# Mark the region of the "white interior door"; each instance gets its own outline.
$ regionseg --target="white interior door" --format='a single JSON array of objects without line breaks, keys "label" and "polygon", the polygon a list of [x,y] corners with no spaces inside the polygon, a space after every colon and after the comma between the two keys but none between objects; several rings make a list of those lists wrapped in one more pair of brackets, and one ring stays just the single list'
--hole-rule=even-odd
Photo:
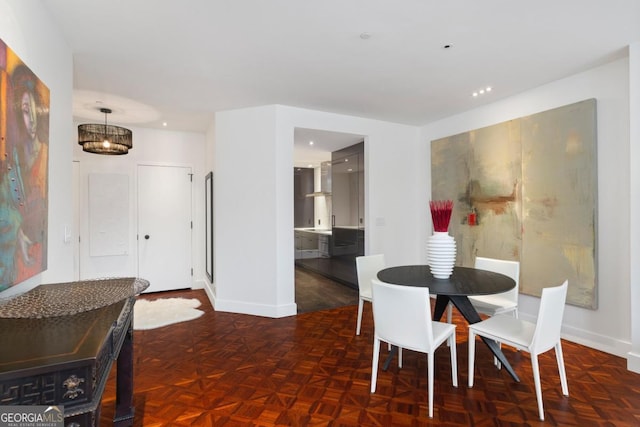
[{"label": "white interior door", "polygon": [[191,167],[144,165],[138,165],[138,233],[137,237],[138,247],[138,276],[149,281],[150,285],[145,292],[154,292],[187,288],[191,288],[191,224],[192,218],[191,185]]}]

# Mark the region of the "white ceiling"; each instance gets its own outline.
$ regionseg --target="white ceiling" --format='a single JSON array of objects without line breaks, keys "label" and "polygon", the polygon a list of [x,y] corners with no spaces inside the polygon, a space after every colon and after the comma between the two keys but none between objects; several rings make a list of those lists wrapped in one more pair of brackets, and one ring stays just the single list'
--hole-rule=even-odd
[{"label": "white ceiling", "polygon": [[294,131],[294,166],[299,167],[318,167],[322,161],[330,161],[332,152],[358,143],[364,140],[364,135],[341,133],[324,130],[297,128]]},{"label": "white ceiling", "polygon": [[[540,0],[532,1],[496,0],[187,0],[42,0],[74,52],[74,113],[77,119],[103,120],[99,107],[113,108],[109,123],[161,128],[164,121],[173,130],[205,131],[217,111],[271,104],[280,104],[415,125],[421,125],[486,104],[625,56],[627,44],[640,41],[640,0]],[[494,90],[475,99],[470,93],[489,85]]]}]

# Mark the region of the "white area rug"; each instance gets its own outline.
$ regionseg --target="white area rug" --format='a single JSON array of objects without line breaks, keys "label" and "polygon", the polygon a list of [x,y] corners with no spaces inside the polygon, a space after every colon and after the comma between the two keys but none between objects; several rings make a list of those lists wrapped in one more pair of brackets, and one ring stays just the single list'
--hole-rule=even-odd
[{"label": "white area rug", "polygon": [[167,298],[163,299],[150,300],[138,299],[134,306],[134,315],[133,322],[135,330],[148,330],[195,319],[201,316],[204,312],[195,308],[201,305],[199,300],[195,299],[173,298]]}]

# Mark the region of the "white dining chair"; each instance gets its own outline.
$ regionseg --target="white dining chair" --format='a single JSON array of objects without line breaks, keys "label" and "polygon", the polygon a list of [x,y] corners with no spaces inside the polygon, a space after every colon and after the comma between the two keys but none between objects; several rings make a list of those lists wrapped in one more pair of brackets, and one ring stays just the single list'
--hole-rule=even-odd
[{"label": "white dining chair", "polygon": [[515,281],[515,287],[509,291],[497,294],[473,296],[468,297],[477,312],[492,316],[499,314],[512,313],[513,317],[518,317],[519,276],[520,268],[520,263],[517,261],[512,261],[481,257],[476,257],[475,262],[475,268],[503,274],[511,278]]},{"label": "white dining chair", "polygon": [[[374,278],[372,282],[374,329],[374,337],[371,384],[371,393],[375,393],[376,387],[380,347],[380,343],[384,341],[401,349],[407,349],[427,354],[428,376],[428,395],[429,417],[433,418],[433,402],[435,351],[445,341],[449,342],[453,386],[458,387],[455,325],[436,321],[432,321],[429,288],[397,285],[382,282]],[[402,367],[402,357],[399,353],[399,366]]]},{"label": "white dining chair", "polygon": [[543,289],[536,323],[524,321],[509,315],[500,314],[469,326],[468,386],[472,389],[474,380],[475,344],[477,335],[505,344],[530,353],[540,421],[544,419],[544,415],[538,358],[539,355],[555,347],[555,351],[563,396],[569,395],[560,337],[562,321],[568,285],[566,280],[562,285]]},{"label": "white dining chair", "polygon": [[372,279],[376,278],[377,272],[385,268],[385,259],[383,254],[379,254],[375,255],[369,255],[356,257],[356,267],[359,296],[356,331],[356,335],[360,335],[364,303],[365,301],[370,302],[372,301],[372,296],[371,283]]}]

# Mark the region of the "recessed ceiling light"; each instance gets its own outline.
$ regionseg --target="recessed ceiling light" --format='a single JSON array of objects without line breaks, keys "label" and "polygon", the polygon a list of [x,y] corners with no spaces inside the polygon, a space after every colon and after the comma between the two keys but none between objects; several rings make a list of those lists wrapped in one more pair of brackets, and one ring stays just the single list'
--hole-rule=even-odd
[{"label": "recessed ceiling light", "polygon": [[371,34],[367,32],[364,32],[360,34],[360,38],[364,40],[370,39],[371,38]]},{"label": "recessed ceiling light", "polygon": [[473,97],[477,97],[485,94],[492,91],[492,87],[490,86],[488,86],[486,87],[473,92],[472,95]]},{"label": "recessed ceiling light", "polygon": [[166,127],[168,125],[167,122],[163,122],[162,125],[164,127]]},{"label": "recessed ceiling light", "polygon": [[309,145],[311,146],[315,144],[314,143],[313,141],[309,141]]}]

